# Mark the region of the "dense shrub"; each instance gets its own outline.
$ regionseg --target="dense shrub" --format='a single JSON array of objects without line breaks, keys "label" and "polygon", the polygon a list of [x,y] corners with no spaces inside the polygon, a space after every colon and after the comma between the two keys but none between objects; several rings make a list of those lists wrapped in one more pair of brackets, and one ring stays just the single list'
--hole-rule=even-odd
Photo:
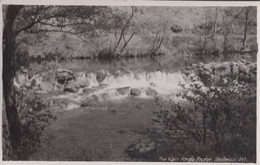
[{"label": "dense shrub", "polygon": [[182,101],[176,102],[170,100],[170,106],[166,107],[156,99],[156,102],[161,111],[155,112],[156,116],[156,121],[162,123],[163,128],[159,129],[150,130],[150,136],[159,146],[158,156],[172,156],[181,158],[182,156],[191,157],[191,156],[198,157],[209,157],[213,158],[220,157],[228,157],[233,158],[246,157],[245,161],[252,162],[256,162],[256,88],[256,84],[236,80],[234,77],[222,77],[218,87],[203,86],[196,82],[192,83],[189,87],[182,86],[185,92],[184,92],[176,96],[182,98]]},{"label": "dense shrub", "polygon": [[33,96],[29,97],[24,94],[20,93],[16,96],[17,100],[17,104],[19,116],[22,132],[22,140],[21,145],[18,151],[13,151],[10,146],[9,141],[9,137],[7,129],[7,125],[3,124],[3,160],[28,160],[31,154],[35,152],[37,148],[41,145],[42,140],[42,134],[45,128],[49,125],[51,121],[55,119],[50,109],[49,108],[49,104],[46,103],[37,96]]}]

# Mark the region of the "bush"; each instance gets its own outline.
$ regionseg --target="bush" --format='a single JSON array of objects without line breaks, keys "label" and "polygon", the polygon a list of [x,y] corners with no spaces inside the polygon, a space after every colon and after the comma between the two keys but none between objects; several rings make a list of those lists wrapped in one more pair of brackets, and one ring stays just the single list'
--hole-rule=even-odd
[{"label": "bush", "polygon": [[246,157],[248,162],[256,162],[256,84],[252,84],[240,81],[233,77],[222,77],[218,87],[203,86],[196,82],[192,83],[189,87],[182,86],[185,92],[184,92],[176,96],[182,98],[182,103],[178,102],[170,101],[171,106],[165,108],[157,99],[156,102],[161,111],[155,112],[156,116],[156,121],[162,123],[163,128],[162,129],[150,131],[150,136],[160,147],[162,151],[158,151],[159,155],[157,156],[171,156],[180,157],[184,156],[189,157],[193,156],[208,157],[214,158],[219,157],[229,157],[233,158]]},{"label": "bush", "polygon": [[41,144],[42,140],[42,134],[45,128],[49,125],[51,121],[56,118],[53,116],[48,104],[46,103],[37,96],[33,96],[29,97],[24,94],[20,94],[16,96],[17,100],[17,104],[19,116],[22,132],[22,140],[21,145],[18,151],[13,151],[10,146],[9,141],[9,137],[7,129],[7,126],[3,124],[3,160],[28,160],[31,154],[33,154],[36,150]]}]

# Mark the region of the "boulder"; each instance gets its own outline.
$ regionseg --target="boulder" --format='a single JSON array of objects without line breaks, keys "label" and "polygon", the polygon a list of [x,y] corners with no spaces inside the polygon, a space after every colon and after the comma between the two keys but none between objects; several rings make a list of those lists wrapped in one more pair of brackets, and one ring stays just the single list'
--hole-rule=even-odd
[{"label": "boulder", "polygon": [[105,88],[109,86],[109,84],[101,83],[100,82],[99,86],[101,89]]},{"label": "boulder", "polygon": [[100,84],[109,74],[109,72],[104,70],[100,70],[98,71],[97,71],[96,75],[96,79]]},{"label": "boulder", "polygon": [[122,68],[118,68],[120,69],[115,72],[115,76],[118,77],[124,76],[132,73],[130,70],[125,67],[120,67]]},{"label": "boulder", "polygon": [[67,84],[64,88],[64,92],[78,93],[76,92],[78,92],[78,88],[74,85],[76,84],[71,83],[69,84]]},{"label": "boulder", "polygon": [[138,96],[141,95],[141,90],[137,88],[132,88],[130,92],[130,95],[134,96]]},{"label": "boulder", "polygon": [[232,71],[233,63],[231,62],[222,62],[224,63],[219,63],[215,65],[212,69],[213,70],[213,74],[219,76],[230,75]]},{"label": "boulder", "polygon": [[249,72],[249,67],[248,67],[244,64],[241,63],[238,65],[239,73],[243,73],[248,74]]},{"label": "boulder", "polygon": [[87,95],[94,93],[96,90],[97,92],[97,89],[89,88],[84,88],[83,90],[83,94],[84,93]]},{"label": "boulder", "polygon": [[97,104],[99,101],[99,99],[97,95],[95,94],[91,95],[91,96]]},{"label": "boulder", "polygon": [[96,103],[93,97],[88,97],[82,101],[80,105],[82,106],[80,107],[86,107],[96,105]]},{"label": "boulder", "polygon": [[157,86],[156,85],[154,82],[150,82],[149,85],[153,87]]},{"label": "boulder", "polygon": [[39,86],[40,90],[44,91],[49,92],[53,90],[53,85],[49,82],[43,82],[39,84]]},{"label": "boulder", "polygon": [[121,87],[123,88],[118,88],[116,89],[119,95],[125,95],[129,93],[130,87]]},{"label": "boulder", "polygon": [[149,88],[146,89],[146,95],[149,96],[154,96],[158,94],[158,92],[154,89],[149,87]]},{"label": "boulder", "polygon": [[131,74],[131,72],[128,68],[124,67],[120,67],[122,68],[119,68],[120,74],[124,74],[123,75],[127,74]]},{"label": "boulder", "polygon": [[76,79],[74,75],[74,72],[72,70],[64,69],[57,69],[55,73],[55,76],[58,83],[63,84],[67,82],[67,81],[74,80]]},{"label": "boulder", "polygon": [[247,66],[251,72],[253,70],[256,71],[257,69],[257,64],[255,63],[251,63]]},{"label": "boulder", "polygon": [[89,82],[86,80],[84,81],[77,81],[76,80],[75,85],[77,88],[81,88],[88,87],[89,86]]},{"label": "boulder", "polygon": [[151,156],[152,153],[156,151],[156,144],[153,142],[145,142],[147,143],[141,142],[137,142],[139,143],[132,144],[127,147],[126,150],[125,150],[128,155],[132,158],[143,158],[149,156]]}]

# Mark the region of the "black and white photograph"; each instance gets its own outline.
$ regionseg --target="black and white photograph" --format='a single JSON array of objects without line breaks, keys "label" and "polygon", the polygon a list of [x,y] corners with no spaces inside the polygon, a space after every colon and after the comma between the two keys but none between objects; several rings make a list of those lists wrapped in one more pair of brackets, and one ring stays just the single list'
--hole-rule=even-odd
[{"label": "black and white photograph", "polygon": [[83,5],[73,4],[68,5],[48,4],[2,4],[2,144],[2,161],[47,161],[158,162],[257,163],[257,59],[258,48],[257,39],[257,5],[237,5],[234,1],[233,5],[214,5],[200,6],[189,3],[185,5],[156,5],[97,5],[87,4]]}]

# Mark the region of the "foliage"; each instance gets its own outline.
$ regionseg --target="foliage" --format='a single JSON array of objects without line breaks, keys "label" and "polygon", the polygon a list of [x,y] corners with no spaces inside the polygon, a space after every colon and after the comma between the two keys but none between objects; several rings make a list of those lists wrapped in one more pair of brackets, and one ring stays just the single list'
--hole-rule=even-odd
[{"label": "foliage", "polygon": [[[196,82],[193,83],[187,88],[183,85],[185,92],[177,95],[177,97],[184,99],[180,102],[169,101],[171,104],[170,108],[166,108],[161,105],[157,99],[156,102],[160,109],[160,111],[155,113],[157,118],[156,121],[162,123],[163,127],[161,131],[151,131],[152,138],[165,150],[160,154],[177,154],[169,156],[184,156],[188,153],[186,156],[214,157],[232,157],[236,158],[243,157],[247,157],[247,161],[255,162],[256,150],[255,151],[256,141],[256,88],[256,84],[252,84],[245,82],[236,80],[235,78],[227,77],[222,77],[218,87],[203,86]],[[185,151],[181,150],[182,147],[186,147]]]},{"label": "foliage", "polygon": [[49,108],[49,104],[46,103],[37,96],[31,96],[29,97],[24,94],[20,93],[16,96],[17,100],[17,104],[19,115],[19,119],[21,124],[22,134],[22,142],[17,151],[12,150],[9,144],[9,134],[7,130],[6,125],[3,125],[3,142],[4,140],[3,149],[3,154],[4,152],[3,159],[6,160],[28,160],[31,154],[35,152],[38,147],[40,146],[43,139],[42,134],[45,128],[50,125],[51,121],[55,120],[55,116],[53,116],[52,112]]},{"label": "foliage", "polygon": [[[184,54],[191,51],[193,55],[199,54],[202,59],[207,55],[213,54],[217,56],[225,51],[231,52],[241,50],[245,23],[245,9],[249,9],[247,35],[256,34],[256,8],[252,7],[238,7],[234,8],[226,7],[207,7],[203,8],[199,7],[114,7],[88,6],[25,6],[16,21],[14,30],[18,31],[25,30],[17,37],[17,43],[26,43],[30,48],[32,52],[43,52],[40,54],[54,54],[57,47],[60,51],[60,54],[66,58],[97,56],[100,54],[107,59],[106,55],[113,58],[115,54],[122,56],[137,56],[144,53],[151,54],[156,51],[170,54],[183,48],[173,46],[169,41],[178,40],[178,36],[184,36],[188,33],[191,37],[183,42],[191,41],[192,50],[188,47],[183,50]],[[249,37],[247,37],[247,47],[251,49],[250,45],[256,43],[256,41],[249,41]],[[140,45],[143,49],[136,52],[131,51]],[[46,37],[45,35],[50,36],[46,39],[41,39]],[[73,54],[73,56],[67,56],[67,54]],[[61,32],[65,37],[59,35]],[[38,36],[33,38],[32,34]],[[56,48],[49,49],[55,45]],[[66,48],[71,45],[71,49]],[[177,29],[178,33],[173,32]]]}]

